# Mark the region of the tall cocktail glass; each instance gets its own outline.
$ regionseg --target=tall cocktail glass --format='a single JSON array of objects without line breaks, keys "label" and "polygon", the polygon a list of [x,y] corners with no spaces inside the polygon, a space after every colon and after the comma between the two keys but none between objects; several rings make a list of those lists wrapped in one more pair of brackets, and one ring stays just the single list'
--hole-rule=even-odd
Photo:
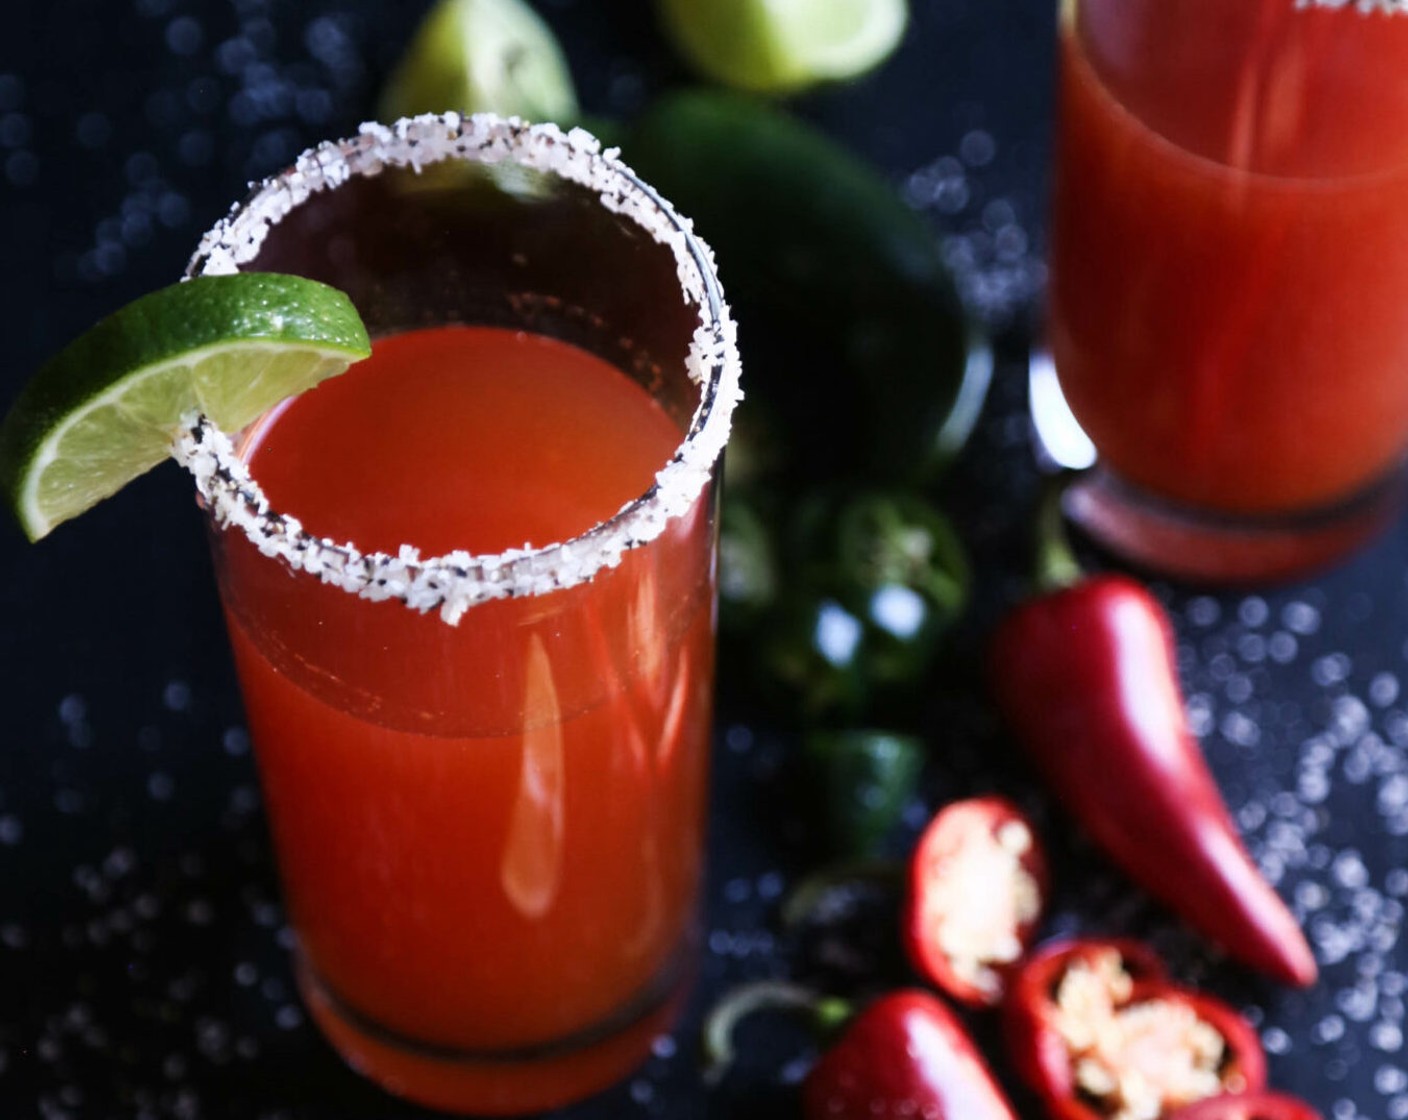
[{"label": "tall cocktail glass", "polygon": [[666,1024],[689,976],[703,851],[714,645],[716,471],[737,393],[737,352],[708,251],[665,203],[583,133],[455,114],[404,121],[315,149],[256,191],[203,240],[191,273],[267,270],[304,274],[348,291],[374,337],[373,358],[229,438],[201,420],[181,442],[209,512],[217,572],[296,946],[298,983],[317,1023],[350,1064],[392,1091],[438,1108],[496,1114],[536,1111],[578,1099],[628,1073]]},{"label": "tall cocktail glass", "polygon": [[1376,528],[1395,507],[1408,435],[1408,222],[1408,10],[1395,0],[1067,0],[1060,24],[1060,107],[1053,215],[1048,336],[1066,399],[1097,448],[1104,473],[1075,492],[1072,509],[1099,537],[1145,564],[1195,576],[1250,578],[1288,574],[1337,555]]}]

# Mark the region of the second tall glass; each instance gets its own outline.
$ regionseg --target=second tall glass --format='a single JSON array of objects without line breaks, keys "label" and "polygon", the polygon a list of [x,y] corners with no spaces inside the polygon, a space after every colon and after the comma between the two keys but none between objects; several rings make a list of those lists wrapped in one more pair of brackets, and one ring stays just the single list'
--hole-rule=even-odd
[{"label": "second tall glass", "polygon": [[1075,514],[1116,549],[1166,571],[1233,579],[1281,575],[1329,559],[1371,532],[1394,507],[1408,435],[1408,140],[1408,16],[1391,5],[1298,0],[1069,0],[1062,12],[1060,104],[1048,337],[1065,396],[1097,448],[1105,474],[1075,493]]}]

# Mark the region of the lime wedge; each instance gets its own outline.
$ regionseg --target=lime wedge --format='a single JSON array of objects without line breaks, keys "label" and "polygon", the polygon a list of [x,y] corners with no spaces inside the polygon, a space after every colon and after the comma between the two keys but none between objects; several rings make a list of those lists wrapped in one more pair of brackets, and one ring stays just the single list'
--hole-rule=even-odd
[{"label": "lime wedge", "polygon": [[166,458],[183,414],[198,409],[227,431],[239,430],[278,402],[342,371],[371,352],[366,330],[348,298],[339,290],[298,277],[261,272],[193,279],[144,296],[94,325],[37,372],[0,424],[0,484],[26,534],[35,541]]},{"label": "lime wedge", "polygon": [[757,93],[791,93],[822,82],[850,79],[874,68],[892,52],[903,36],[908,17],[906,0],[658,0],[665,28],[683,54],[704,75],[727,86]]},{"label": "lime wedge", "polygon": [[570,124],[577,116],[577,100],[567,63],[551,30],[524,0],[441,0],[428,13],[383,90],[378,110],[383,121],[422,113],[490,111],[537,121]]}]

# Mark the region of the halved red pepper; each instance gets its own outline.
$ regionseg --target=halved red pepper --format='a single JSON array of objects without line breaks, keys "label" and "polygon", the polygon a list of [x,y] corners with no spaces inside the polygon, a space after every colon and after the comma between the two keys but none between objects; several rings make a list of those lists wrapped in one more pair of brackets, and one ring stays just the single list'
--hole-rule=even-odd
[{"label": "halved red pepper", "polygon": [[1178,1111],[1168,1120],[1322,1120],[1321,1114],[1299,1097],[1264,1090],[1259,1093],[1225,1093],[1221,1096],[1213,1096]]},{"label": "halved red pepper", "polygon": [[1321,1114],[1310,1104],[1296,1097],[1269,1091],[1228,1094],[1204,1100],[1179,1110],[1171,1116],[1169,1120],[1322,1120]]},{"label": "halved red pepper", "polygon": [[1051,503],[1043,514],[1042,594],[1018,606],[1002,621],[991,642],[991,683],[1002,712],[1065,809],[1131,878],[1236,958],[1283,981],[1305,986],[1317,977],[1316,961],[1295,919],[1249,857],[1187,721],[1177,674],[1172,629],[1160,604],[1141,584],[1116,573],[1083,578],[1061,536],[1059,507]]},{"label": "halved red pepper", "polygon": [[1039,1095],[1051,1120],[1164,1120],[1191,1103],[1229,1093],[1260,1091],[1266,1084],[1266,1060],[1256,1033],[1238,1012],[1214,996],[1170,983],[1160,962],[1146,947],[1122,939],[1080,939],[1056,942],[1031,955],[1014,976],[1004,1008],[1006,1036],[1014,1067]]},{"label": "halved red pepper", "polygon": [[1069,1095],[1070,1080],[1061,1081],[1067,1064],[1065,1047],[1049,1028],[1053,1013],[1053,994],[1071,961],[1088,961],[1105,952],[1116,954],[1127,974],[1137,983],[1156,983],[1168,981],[1165,965],[1151,949],[1136,940],[1119,938],[1081,938],[1053,941],[1027,957],[1012,976],[1002,1011],[1010,1058],[1019,1075],[1032,1087],[1049,1086],[1058,1096]]},{"label": "halved red pepper", "polygon": [[1046,860],[1034,827],[1017,806],[1002,797],[988,796],[954,802],[941,809],[928,825],[910,857],[902,932],[909,961],[922,976],[953,998],[970,1006],[994,1006],[1002,999],[1009,974],[1027,950],[1037,930],[1049,889]]}]

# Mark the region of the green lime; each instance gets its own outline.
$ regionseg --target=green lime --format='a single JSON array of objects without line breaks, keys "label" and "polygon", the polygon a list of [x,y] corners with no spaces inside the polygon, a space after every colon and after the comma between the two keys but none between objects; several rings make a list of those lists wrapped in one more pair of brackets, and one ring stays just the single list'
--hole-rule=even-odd
[{"label": "green lime", "polygon": [[344,293],[311,280],[278,274],[248,273],[193,279],[144,296],[96,324],[37,371],[0,424],[0,483],[29,539],[38,540],[58,524],[82,512],[167,457],[183,414],[198,409],[227,431],[238,430],[278,402],[339,373],[371,352],[367,331]]},{"label": "green lime", "polygon": [[484,111],[568,125],[577,117],[577,103],[569,68],[552,31],[524,0],[441,0],[428,13],[383,90],[378,110],[384,120],[430,112],[458,111],[466,113]]},{"label": "green lime", "polygon": [[658,0],[664,26],[682,53],[707,77],[734,88],[761,93],[790,93],[821,82],[850,79],[874,68],[892,52],[902,38],[908,19],[906,0]]},{"label": "green lime", "polygon": [[970,328],[933,231],[877,171],[813,127],[775,105],[737,92],[709,89],[680,91],[662,97],[637,121],[624,146],[627,162],[692,220],[719,258],[740,332],[749,379],[749,415],[770,419],[763,474],[781,471],[808,488],[821,478],[912,485],[934,481],[961,450],[982,405],[992,370],[991,352]]}]

